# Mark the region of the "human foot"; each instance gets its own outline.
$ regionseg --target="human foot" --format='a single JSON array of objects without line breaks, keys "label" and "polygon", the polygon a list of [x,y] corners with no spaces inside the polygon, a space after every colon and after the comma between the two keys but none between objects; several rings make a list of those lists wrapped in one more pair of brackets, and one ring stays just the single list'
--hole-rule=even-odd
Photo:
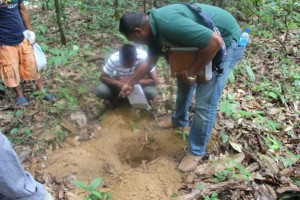
[{"label": "human foot", "polygon": [[16,103],[20,106],[25,106],[29,104],[28,100],[23,96],[21,97],[20,97],[16,99]]}]

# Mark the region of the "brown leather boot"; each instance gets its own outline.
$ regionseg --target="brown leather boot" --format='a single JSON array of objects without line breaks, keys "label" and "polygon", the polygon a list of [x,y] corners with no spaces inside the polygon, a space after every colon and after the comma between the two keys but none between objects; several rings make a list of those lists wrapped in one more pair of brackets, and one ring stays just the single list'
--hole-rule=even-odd
[{"label": "brown leather boot", "polygon": [[190,128],[191,127],[185,127],[177,126],[174,124],[173,123],[171,120],[172,119],[164,119],[160,120],[157,124],[158,129],[159,128],[166,129],[170,129],[174,128],[179,131],[185,133],[187,135],[189,134]]},{"label": "brown leather boot", "polygon": [[200,156],[195,156],[189,153],[183,158],[183,159],[180,164],[178,168],[180,170],[178,171],[185,172],[190,172],[195,170],[199,162],[201,161],[202,157]]},{"label": "brown leather boot", "polygon": [[176,126],[177,125],[173,124],[172,120],[168,118],[169,119],[162,119],[157,123],[157,127],[159,128],[166,129],[176,128]]}]

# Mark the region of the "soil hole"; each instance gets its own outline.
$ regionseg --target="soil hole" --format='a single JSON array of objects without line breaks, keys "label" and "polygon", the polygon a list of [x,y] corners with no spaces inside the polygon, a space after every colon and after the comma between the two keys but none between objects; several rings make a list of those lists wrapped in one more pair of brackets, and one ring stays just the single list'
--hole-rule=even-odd
[{"label": "soil hole", "polygon": [[150,138],[142,136],[139,137],[123,141],[120,146],[120,155],[122,162],[128,164],[132,167],[135,168],[150,163],[156,159],[161,155],[160,149],[154,138]]}]

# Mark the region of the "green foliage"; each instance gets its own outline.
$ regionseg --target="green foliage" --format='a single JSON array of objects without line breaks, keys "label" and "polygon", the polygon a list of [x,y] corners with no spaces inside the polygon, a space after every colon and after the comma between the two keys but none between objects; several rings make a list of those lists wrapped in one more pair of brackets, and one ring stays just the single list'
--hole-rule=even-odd
[{"label": "green foliage", "polygon": [[58,137],[60,142],[63,142],[68,134],[66,134],[68,133],[62,130],[59,130],[58,133]]},{"label": "green foliage", "polygon": [[186,141],[187,139],[188,134],[184,128],[180,128],[175,131],[182,137],[183,141]]},{"label": "green foliage", "polygon": [[198,184],[196,186],[197,189],[201,190],[205,189],[205,185],[202,183]]},{"label": "green foliage", "polygon": [[254,82],[255,80],[255,76],[250,66],[248,65],[245,66],[248,76],[249,74],[250,80]]},{"label": "green foliage", "polygon": [[73,185],[74,185],[79,188],[83,190],[87,193],[84,199],[85,200],[108,200],[111,198],[111,194],[107,192],[101,192],[96,188],[100,187],[100,186],[102,182],[102,178],[100,177],[98,177],[91,181],[89,185],[88,186],[82,182],[78,180],[76,180],[72,181]]},{"label": "green foliage", "polygon": [[[280,32],[282,31],[286,31],[286,28],[291,29],[298,29],[300,22],[300,15],[297,11],[300,7],[299,1],[295,0],[288,0],[284,1],[278,0],[250,0],[248,1],[230,1],[227,3],[231,6],[227,8],[240,17],[242,17],[245,21],[247,20],[251,24],[255,25],[259,24],[263,24],[269,28],[274,31],[271,36],[275,37],[274,33]],[[252,32],[259,33],[259,30],[262,30],[266,27],[260,26],[256,26]],[[263,37],[267,37],[264,34]]]},{"label": "green foliage", "polygon": [[177,198],[178,196],[178,194],[174,192],[171,196],[171,198]]},{"label": "green foliage", "polygon": [[14,128],[12,129],[11,129],[9,133],[11,134],[9,135],[13,135],[19,132],[19,129],[18,128]]},{"label": "green foliage", "polygon": [[298,162],[300,158],[300,155],[297,155],[291,152],[291,151],[285,150],[287,151],[283,151],[280,155],[275,157],[274,160],[276,161],[280,161],[286,169],[288,167],[292,168],[292,165]]},{"label": "green foliage", "polygon": [[137,123],[135,122],[133,122],[131,126],[131,129],[134,133],[136,131],[137,127]]},{"label": "green foliage", "polygon": [[238,119],[239,117],[237,106],[238,108],[240,105],[240,103],[236,101],[234,101],[235,96],[229,93],[228,92],[227,98],[228,96],[228,99],[223,96],[222,99],[222,101],[219,106],[220,108],[220,112],[223,113],[228,117],[232,117],[234,119]]},{"label": "green foliage", "polygon": [[263,131],[272,132],[276,131],[280,126],[280,123],[272,121],[273,120],[268,120],[268,119],[260,115],[259,115],[253,120],[254,124],[256,124],[257,128]]},{"label": "green foliage", "polygon": [[0,81],[0,89],[1,91],[5,91],[5,87]]},{"label": "green foliage", "polygon": [[23,111],[21,110],[17,110],[14,115],[15,118],[18,118],[22,116],[23,115]]},{"label": "green foliage", "polygon": [[218,200],[218,193],[214,191],[213,191],[211,195],[212,196],[208,196],[204,195],[203,198],[204,196],[204,200]]},{"label": "green foliage", "polygon": [[233,177],[239,177],[241,174],[244,180],[249,180],[251,174],[250,173],[250,172],[245,169],[240,163],[236,163],[235,168],[239,170],[239,174],[233,174]]},{"label": "green foliage", "polygon": [[[226,117],[230,117],[237,120],[238,119],[242,118],[253,119],[254,124],[255,124],[258,129],[263,131],[272,132],[276,131],[281,128],[281,124],[278,122],[269,119],[263,116],[261,116],[265,113],[262,111],[252,110],[251,112],[249,111],[243,110],[239,110],[240,104],[239,102],[235,100],[235,96],[229,93],[228,92],[227,97],[223,96],[222,97],[222,101],[221,101],[219,106],[220,112],[225,114]],[[278,82],[278,88],[268,87],[267,88],[273,91],[281,91],[281,86]],[[265,89],[265,90],[261,89],[262,92],[267,94],[271,94],[274,92],[270,92]],[[257,86],[262,85],[266,85],[266,83],[262,83]],[[277,94],[276,97],[278,97]]]},{"label": "green foliage", "polygon": [[251,175],[249,171],[243,167],[240,163],[234,162],[234,167],[229,167],[224,170],[220,171],[217,171],[214,175],[212,179],[215,183],[218,183],[226,181],[230,179],[231,178],[237,178],[241,177],[245,180],[249,180],[250,176]]},{"label": "green foliage", "polygon": [[79,85],[78,89],[78,93],[83,96],[84,95],[90,92],[89,91],[89,90],[87,86],[85,85]]},{"label": "green foliage", "polygon": [[226,133],[225,132],[221,132],[221,139],[224,144],[228,142],[228,137]]},{"label": "green foliage", "polygon": [[62,102],[58,101],[55,103],[55,106],[60,110],[68,109],[72,110],[76,110],[77,109],[79,105],[78,100],[74,97],[73,97],[71,93],[72,91],[71,89],[62,87],[59,87],[58,90],[57,94],[56,92],[56,97],[59,99],[63,99],[66,101],[61,103]]},{"label": "green foliage", "polygon": [[280,150],[282,147],[281,141],[278,139],[273,135],[266,137],[265,140],[266,144],[270,147],[269,148],[275,151]]},{"label": "green foliage", "polygon": [[8,136],[7,134],[7,139],[8,137],[9,141],[15,144],[19,144],[34,145],[34,141],[31,140],[32,133],[31,133],[30,129],[26,128],[24,124],[21,124],[17,127],[15,127],[10,130]]},{"label": "green foliage", "polygon": [[248,63],[251,62],[246,58],[242,60],[242,63],[239,63],[231,72],[229,76],[229,82],[232,83],[235,81],[235,76],[238,74],[240,74],[244,76],[247,75],[250,79],[250,81],[255,82],[256,78],[254,73],[251,67]]},{"label": "green foliage", "polygon": [[216,172],[216,173],[213,178],[212,180],[216,183],[218,183],[228,180],[229,177],[232,176],[233,170],[235,169],[231,168],[229,168],[225,169],[226,170]]},{"label": "green foliage", "polygon": [[283,104],[284,103],[286,102],[285,98],[286,99],[283,93],[282,86],[280,82],[279,81],[275,81],[275,83],[276,85],[271,84],[269,80],[265,77],[264,80],[264,82],[262,82],[256,85],[253,89],[253,90],[257,92],[261,92],[263,98],[267,99],[268,100],[276,100],[276,102],[279,98]]},{"label": "green foliage", "polygon": [[59,49],[57,48],[50,49],[50,47],[46,45],[43,45],[42,47],[44,51],[50,53],[50,59],[48,59],[48,63],[50,66],[54,66],[65,65],[69,59],[73,57],[77,52],[79,49],[80,48],[76,45],[73,45],[71,49],[67,47],[63,47]]},{"label": "green foliage", "polygon": [[299,64],[290,61],[290,60],[283,57],[282,59],[282,63],[280,63],[280,68],[278,69],[279,71],[282,75],[285,81],[281,83],[281,88],[284,94],[286,101],[291,101],[291,102],[300,100],[300,94],[299,96],[300,90],[300,75]]},{"label": "green foliage", "polygon": [[14,123],[19,122],[16,126],[9,130],[8,134],[6,135],[10,142],[14,143],[15,144],[20,144],[33,145],[34,143],[35,142],[31,140],[32,133],[31,130],[26,126],[28,126],[22,119],[24,115],[24,111],[22,110],[17,110],[14,112],[8,112],[9,115],[13,116],[12,122],[10,123]]},{"label": "green foliage", "polygon": [[291,177],[291,179],[295,185],[300,186],[300,178],[298,177]]}]

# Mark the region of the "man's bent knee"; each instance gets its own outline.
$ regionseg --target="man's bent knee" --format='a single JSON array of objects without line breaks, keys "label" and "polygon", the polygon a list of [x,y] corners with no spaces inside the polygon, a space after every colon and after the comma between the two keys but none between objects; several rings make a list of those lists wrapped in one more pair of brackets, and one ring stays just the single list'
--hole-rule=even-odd
[{"label": "man's bent knee", "polygon": [[148,100],[152,100],[156,97],[158,93],[156,88],[153,86],[147,86],[143,88],[144,93],[147,99]]},{"label": "man's bent knee", "polygon": [[112,92],[110,88],[110,87],[105,84],[102,83],[96,87],[95,92],[96,96],[99,98],[104,99],[108,99],[112,96]]}]

